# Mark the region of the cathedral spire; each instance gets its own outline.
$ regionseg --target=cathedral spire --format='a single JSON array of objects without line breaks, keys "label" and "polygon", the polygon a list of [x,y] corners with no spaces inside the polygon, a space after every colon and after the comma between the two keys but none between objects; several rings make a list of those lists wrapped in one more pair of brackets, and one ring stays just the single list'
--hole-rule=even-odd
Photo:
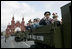
[{"label": "cathedral spire", "polygon": [[24,18],[22,18],[22,21],[24,21]]},{"label": "cathedral spire", "polygon": [[13,21],[14,19],[14,15],[12,19]]}]

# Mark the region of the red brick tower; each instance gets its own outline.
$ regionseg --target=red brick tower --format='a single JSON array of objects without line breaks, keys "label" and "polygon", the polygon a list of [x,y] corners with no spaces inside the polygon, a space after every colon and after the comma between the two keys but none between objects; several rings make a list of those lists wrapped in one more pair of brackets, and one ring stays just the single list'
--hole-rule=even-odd
[{"label": "red brick tower", "polygon": [[25,25],[24,19],[25,18],[22,18],[21,27],[21,31],[25,31],[25,26],[24,23]]},{"label": "red brick tower", "polygon": [[10,22],[8,26],[7,25],[6,33],[7,35],[11,34],[11,27]]},{"label": "red brick tower", "polygon": [[13,16],[11,23],[11,33],[14,33],[15,27],[15,23],[14,18]]}]

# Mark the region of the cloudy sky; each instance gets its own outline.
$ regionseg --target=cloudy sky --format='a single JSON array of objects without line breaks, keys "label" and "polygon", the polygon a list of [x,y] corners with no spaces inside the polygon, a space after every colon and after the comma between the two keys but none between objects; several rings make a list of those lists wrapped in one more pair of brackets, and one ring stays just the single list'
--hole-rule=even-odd
[{"label": "cloudy sky", "polygon": [[[60,7],[61,7],[66,4],[72,1],[1,1],[1,31],[4,31],[9,23],[11,24],[12,17],[14,16],[15,20],[15,22],[18,21],[22,22],[21,21],[23,16],[24,17],[25,23],[26,24],[30,18],[31,19],[33,20],[35,18],[40,18],[40,19],[44,17],[44,15],[43,15],[45,11],[50,11],[51,13],[56,12],[58,15],[59,16],[58,19],[61,20],[61,11]],[[52,14],[51,17],[52,19]]]}]

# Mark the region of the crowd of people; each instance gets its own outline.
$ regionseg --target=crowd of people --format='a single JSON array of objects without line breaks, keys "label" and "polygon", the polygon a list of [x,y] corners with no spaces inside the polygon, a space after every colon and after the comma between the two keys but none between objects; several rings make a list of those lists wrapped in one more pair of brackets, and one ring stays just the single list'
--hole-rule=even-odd
[{"label": "crowd of people", "polygon": [[44,14],[44,17],[40,20],[39,18],[35,18],[33,21],[30,19],[27,24],[26,29],[28,30],[32,28],[36,28],[41,26],[44,25],[49,25],[55,22],[57,22],[57,24],[58,26],[62,24],[62,18],[60,22],[58,19],[58,17],[57,13],[53,13],[52,15],[54,16],[51,18],[50,17],[51,13],[48,11],[47,10]]}]

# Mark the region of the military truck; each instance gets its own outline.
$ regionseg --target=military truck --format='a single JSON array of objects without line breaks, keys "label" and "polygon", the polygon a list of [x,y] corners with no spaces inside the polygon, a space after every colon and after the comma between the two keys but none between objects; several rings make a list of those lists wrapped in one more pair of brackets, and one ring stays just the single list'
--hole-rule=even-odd
[{"label": "military truck", "polygon": [[38,28],[26,31],[26,34],[27,32],[29,36],[28,39],[33,40],[35,43],[36,44],[30,47],[33,48],[31,47],[36,48],[71,48],[71,3],[68,4],[61,7],[62,19],[63,23],[62,21],[62,25],[58,26],[57,27],[57,22],[54,23],[54,24],[42,26],[43,27],[38,27]]},{"label": "military truck", "polygon": [[[35,29],[32,29],[32,32],[30,33],[30,30],[26,31],[29,32],[30,34],[29,35],[30,38],[29,39],[34,41],[35,43],[35,47],[38,48],[36,47],[40,48],[44,47],[42,48],[46,47],[44,48],[50,48],[61,47],[61,25],[57,27],[55,24],[51,24],[51,25],[42,26]],[[55,21],[55,23],[56,23],[56,22]],[[58,46],[58,44],[59,44],[59,45]]]},{"label": "military truck", "polygon": [[25,41],[26,40],[25,36],[26,37],[24,33],[25,32],[17,31],[15,34],[15,40],[16,42]]}]

